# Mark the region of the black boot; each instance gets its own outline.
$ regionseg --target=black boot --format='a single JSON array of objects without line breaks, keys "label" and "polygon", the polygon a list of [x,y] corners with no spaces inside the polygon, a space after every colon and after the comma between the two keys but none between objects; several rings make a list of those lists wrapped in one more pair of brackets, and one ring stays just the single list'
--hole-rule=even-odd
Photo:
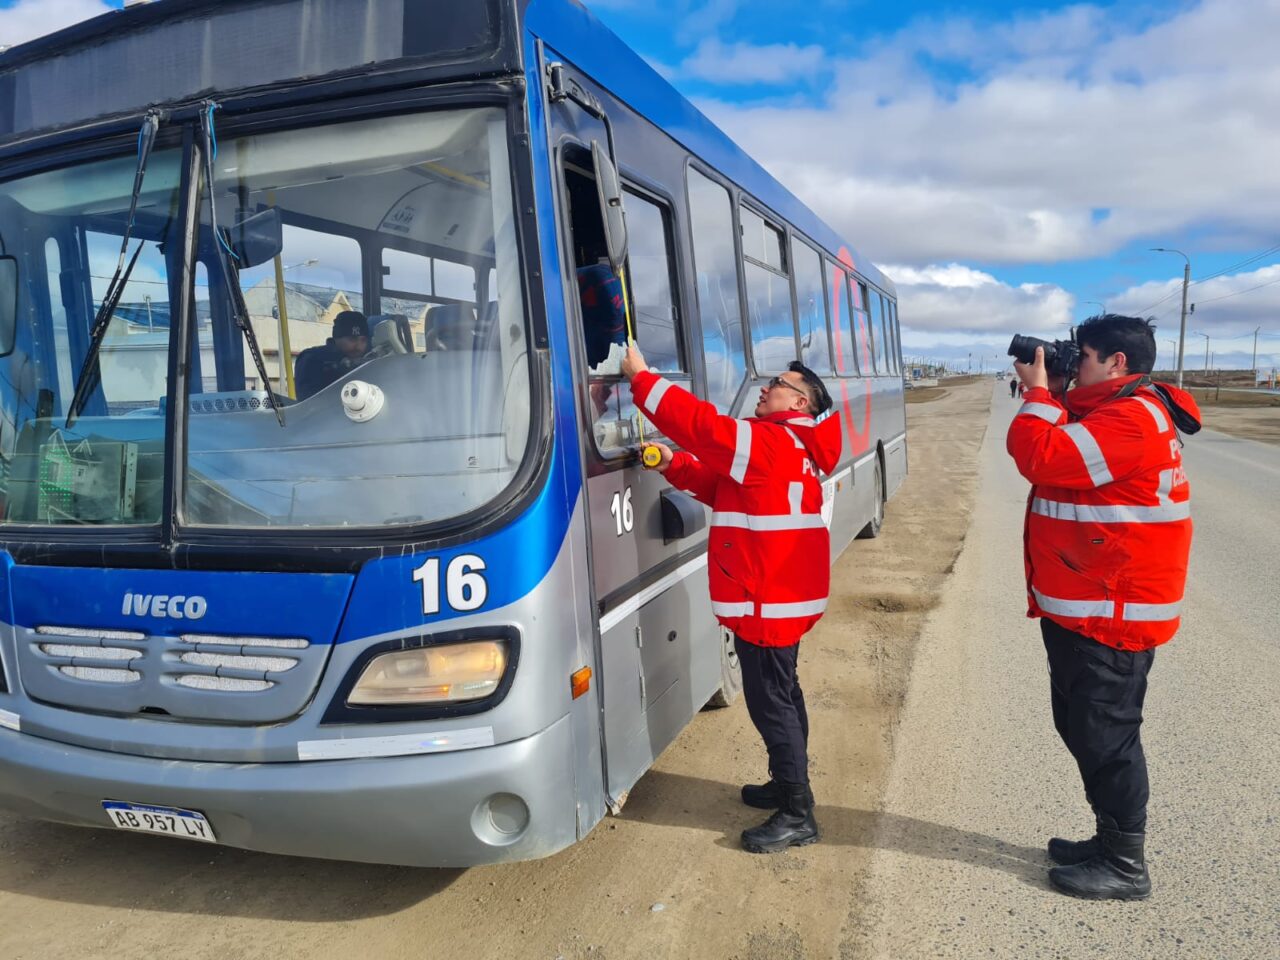
[{"label": "black boot", "polygon": [[1047,850],[1049,858],[1058,865],[1074,865],[1099,856],[1102,850],[1098,837],[1102,827],[1101,823],[1096,821],[1094,837],[1080,841],[1073,841],[1056,837],[1051,838],[1048,842]]},{"label": "black boot", "polygon": [[[779,781],[771,779],[765,784],[746,784],[741,789],[741,797],[744,804],[754,808],[771,810],[778,809],[783,804],[783,788]],[[811,806],[813,802],[812,792],[809,788],[808,796]]]},{"label": "black boot", "polygon": [[814,816],[812,794],[807,784],[780,784],[782,795],[782,804],[765,823],[742,832],[742,845],[748,852],[757,853],[781,852],[793,846],[802,846],[816,842],[819,838],[819,832]]},{"label": "black boot", "polygon": [[1151,884],[1144,857],[1144,833],[1125,833],[1100,825],[1097,840],[1101,850],[1099,855],[1078,864],[1052,868],[1049,872],[1050,883],[1058,890],[1072,896],[1090,899],[1142,900],[1150,896]]},{"label": "black boot", "polygon": [[1095,836],[1085,840],[1075,841],[1054,837],[1048,841],[1048,856],[1055,863],[1061,865],[1073,865],[1081,863],[1098,856],[1101,852],[1101,847],[1096,833]]},{"label": "black boot", "polygon": [[741,789],[741,797],[744,804],[751,807],[761,809],[772,810],[780,808],[783,801],[781,785],[776,781],[772,779],[763,784],[746,784]]}]

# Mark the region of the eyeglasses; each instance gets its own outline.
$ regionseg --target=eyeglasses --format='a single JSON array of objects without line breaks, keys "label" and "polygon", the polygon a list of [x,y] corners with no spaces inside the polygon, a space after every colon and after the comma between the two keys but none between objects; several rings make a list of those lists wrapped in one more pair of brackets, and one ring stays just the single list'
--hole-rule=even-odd
[{"label": "eyeglasses", "polygon": [[804,390],[794,385],[780,376],[775,376],[768,381],[767,388],[772,389],[779,386],[782,386],[792,390],[804,396],[806,400],[810,400],[809,394]]}]

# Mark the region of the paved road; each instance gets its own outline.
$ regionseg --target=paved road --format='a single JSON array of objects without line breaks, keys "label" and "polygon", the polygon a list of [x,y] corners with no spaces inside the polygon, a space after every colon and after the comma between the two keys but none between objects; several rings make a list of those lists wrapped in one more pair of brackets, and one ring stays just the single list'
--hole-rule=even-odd
[{"label": "paved road", "polygon": [[868,886],[875,900],[864,943],[874,957],[1140,958],[1238,960],[1280,957],[1280,594],[1279,448],[1207,431],[1188,439],[1186,455],[1196,529],[1183,630],[1155,659],[1144,731],[1152,782],[1148,851],[1155,892],[1146,904],[1092,903],[1065,898],[1048,888],[1043,843],[1055,831],[1084,834],[1091,825],[1072,764],[1051,726],[1043,651],[1035,624],[1023,618],[1019,527],[1027,488],[1004,451],[1005,431],[1017,405],[998,384],[980,460],[980,491],[964,553],[920,644]]}]

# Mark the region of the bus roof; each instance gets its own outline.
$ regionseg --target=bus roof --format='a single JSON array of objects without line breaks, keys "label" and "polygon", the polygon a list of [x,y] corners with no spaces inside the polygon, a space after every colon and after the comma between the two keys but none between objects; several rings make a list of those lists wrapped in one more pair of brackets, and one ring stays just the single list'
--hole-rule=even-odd
[{"label": "bus roof", "polygon": [[556,54],[566,59],[673,138],[693,154],[832,252],[847,249],[859,274],[889,292],[896,293],[893,283],[776,179],[577,0],[532,0],[526,12],[526,28],[545,42]]},{"label": "bus roof", "polygon": [[[528,30],[703,161],[833,253],[847,248],[858,273],[892,293],[892,283],[693,105],[578,0],[418,0],[155,0],[98,16],[0,53],[0,145],[16,143],[48,130],[78,126],[163,103],[303,81],[379,73],[396,85],[448,77],[512,75],[522,69],[517,26],[522,16]],[[314,15],[317,25],[303,31],[297,28]]]},{"label": "bus roof", "polygon": [[517,7],[523,0],[268,0],[157,0],[104,14],[0,53],[0,150],[44,135],[132,117],[151,107],[178,108],[212,96],[234,108],[237,97],[261,102],[270,97],[322,99],[448,80],[511,78],[521,72]]}]

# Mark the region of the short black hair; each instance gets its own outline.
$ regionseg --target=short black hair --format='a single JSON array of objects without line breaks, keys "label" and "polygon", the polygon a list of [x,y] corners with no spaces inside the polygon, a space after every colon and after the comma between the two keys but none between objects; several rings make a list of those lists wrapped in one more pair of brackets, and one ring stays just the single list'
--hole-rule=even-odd
[{"label": "short black hair", "polygon": [[1076,328],[1075,337],[1078,345],[1092,347],[1102,362],[1116,353],[1124,353],[1127,361],[1127,369],[1130,374],[1150,374],[1154,368],[1157,353],[1154,320],[1114,314],[1103,314],[1088,318]]},{"label": "short black hair", "polygon": [[821,379],[809,368],[799,361],[791,361],[788,366],[788,371],[800,374],[805,385],[809,391],[811,399],[811,410],[812,416],[820,416],[832,407],[833,403],[831,398]]}]

